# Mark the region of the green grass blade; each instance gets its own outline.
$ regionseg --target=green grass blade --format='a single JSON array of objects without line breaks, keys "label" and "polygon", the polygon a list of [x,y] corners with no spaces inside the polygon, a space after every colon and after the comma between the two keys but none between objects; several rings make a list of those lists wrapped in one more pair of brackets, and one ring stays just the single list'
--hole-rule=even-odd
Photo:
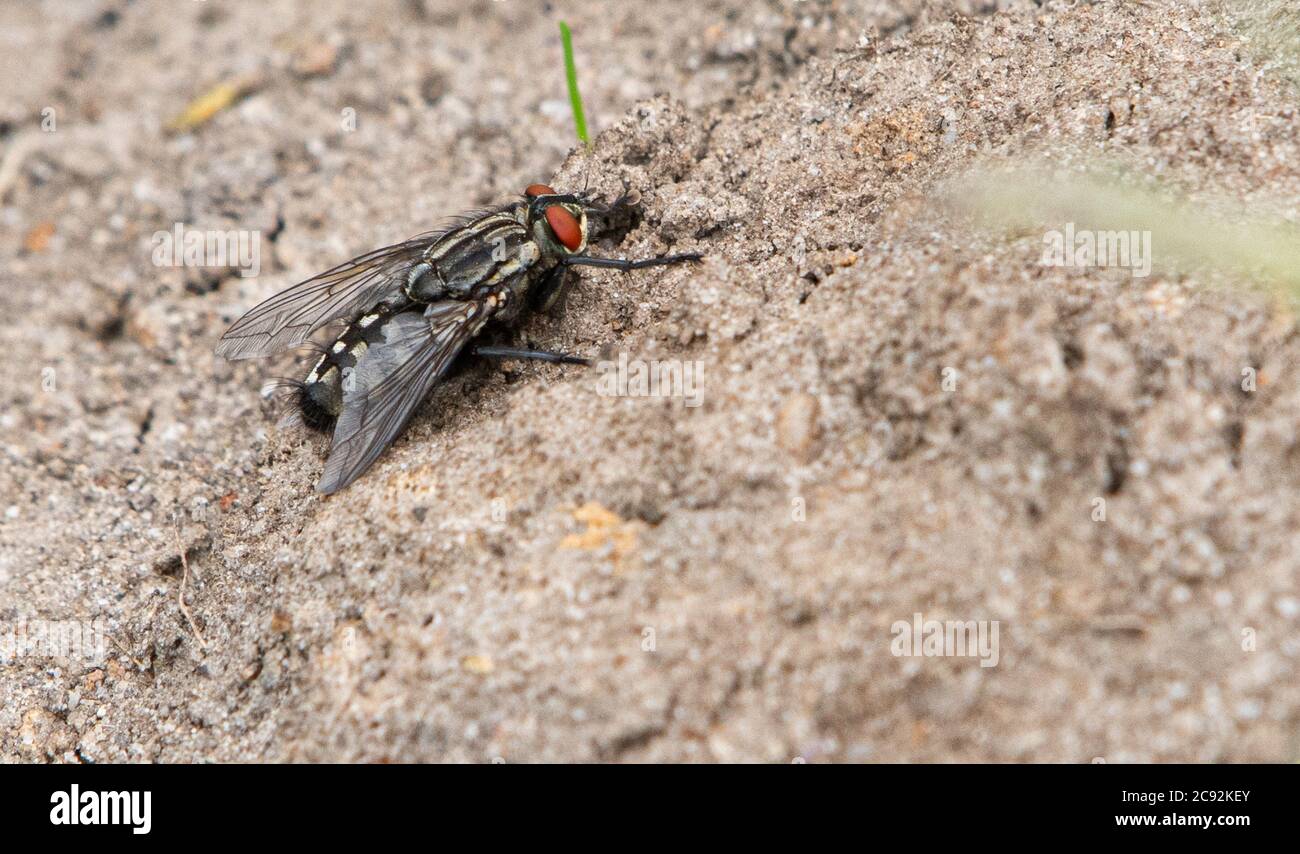
[{"label": "green grass blade", "polygon": [[564,56],[567,82],[577,136],[584,145],[590,145],[582,101],[578,86],[576,67],[572,44],[572,37],[570,29],[566,22],[560,21],[559,25],[561,34]]}]

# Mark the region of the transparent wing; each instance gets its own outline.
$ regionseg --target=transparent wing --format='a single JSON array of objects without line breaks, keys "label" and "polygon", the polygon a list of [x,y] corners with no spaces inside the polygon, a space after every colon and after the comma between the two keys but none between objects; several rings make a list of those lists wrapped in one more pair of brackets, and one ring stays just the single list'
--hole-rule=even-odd
[{"label": "transparent wing", "polygon": [[328,495],[345,487],[362,474],[399,434],[414,411],[479,328],[486,305],[477,301],[447,301],[430,304],[424,312],[410,311],[393,316],[383,327],[384,340],[371,345],[343,385],[343,410],[336,425],[329,456],[317,490]]},{"label": "transparent wing", "polygon": [[420,261],[424,253],[445,231],[421,235],[410,240],[367,253],[293,286],[269,298],[249,311],[228,329],[216,347],[216,354],[232,360],[267,356],[302,344],[316,330],[336,319],[354,316],[368,310],[387,298],[400,296],[409,268]]}]

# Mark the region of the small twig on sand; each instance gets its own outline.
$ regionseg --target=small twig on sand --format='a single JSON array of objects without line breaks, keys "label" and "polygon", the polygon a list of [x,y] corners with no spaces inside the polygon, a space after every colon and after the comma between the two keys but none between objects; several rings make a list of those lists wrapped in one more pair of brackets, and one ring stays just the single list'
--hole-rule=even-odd
[{"label": "small twig on sand", "polygon": [[135,666],[140,672],[146,668],[144,662],[134,656],[127,647],[120,642],[112,634],[106,634],[107,639],[114,644],[122,654],[126,656]]},{"label": "small twig on sand", "polygon": [[181,611],[188,621],[191,630],[198,642],[201,649],[206,649],[206,642],[195,622],[191,612],[185,600],[184,596],[189,574],[188,562],[185,549],[181,541],[179,521],[174,521],[174,531],[177,549],[180,555],[183,572],[178,592],[178,604]]}]

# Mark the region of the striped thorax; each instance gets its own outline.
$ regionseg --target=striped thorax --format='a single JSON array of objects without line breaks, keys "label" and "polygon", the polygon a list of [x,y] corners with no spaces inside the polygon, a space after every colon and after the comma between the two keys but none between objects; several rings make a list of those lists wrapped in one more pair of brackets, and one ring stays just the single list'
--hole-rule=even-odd
[{"label": "striped thorax", "polygon": [[[563,256],[581,252],[587,243],[587,223],[585,208],[577,202],[549,201],[543,205],[532,199],[483,214],[444,234],[429,247],[423,260],[410,270],[404,289],[407,298],[414,302],[427,303],[442,299],[482,299],[509,284],[514,305],[519,305],[537,276],[554,266]],[[560,231],[556,231],[553,223],[560,223]]]}]

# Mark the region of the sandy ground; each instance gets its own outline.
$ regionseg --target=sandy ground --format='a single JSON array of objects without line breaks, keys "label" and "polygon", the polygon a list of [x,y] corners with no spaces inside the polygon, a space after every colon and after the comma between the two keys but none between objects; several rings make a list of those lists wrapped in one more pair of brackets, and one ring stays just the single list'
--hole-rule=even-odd
[{"label": "sandy ground", "polygon": [[[748,2],[106,2],[5,4],[0,12],[0,145],[25,151],[0,199],[0,346],[10,359],[0,426],[0,632],[41,620],[101,620],[109,639],[105,661],[20,655],[0,665],[0,757],[8,761],[1294,761],[1300,756],[1299,395],[1294,317],[1270,298],[1182,277],[1043,267],[1040,234],[984,235],[937,203],[943,188],[989,159],[1117,157],[1196,196],[1300,201],[1300,94],[1256,65],[1210,3]],[[438,389],[399,442],[351,489],[326,499],[312,492],[325,454],[321,439],[277,427],[262,380],[297,370],[291,359],[230,365],[211,355],[222,329],[258,300],[347,257],[431,228],[447,214],[507,197],[534,181],[643,194],[641,217],[598,248],[610,256],[700,250],[704,264],[631,275],[586,270],[562,313],[531,319],[518,340],[596,355],[699,365],[700,400],[602,395],[597,369],[471,362]],[[150,236],[175,224],[261,234],[261,275],[154,265]],[[895,656],[893,624],[923,619],[998,622],[998,658]],[[594,148],[574,151],[555,26],[572,23]],[[226,80],[250,81],[247,96],[190,133],[163,127],[196,96]]]}]

